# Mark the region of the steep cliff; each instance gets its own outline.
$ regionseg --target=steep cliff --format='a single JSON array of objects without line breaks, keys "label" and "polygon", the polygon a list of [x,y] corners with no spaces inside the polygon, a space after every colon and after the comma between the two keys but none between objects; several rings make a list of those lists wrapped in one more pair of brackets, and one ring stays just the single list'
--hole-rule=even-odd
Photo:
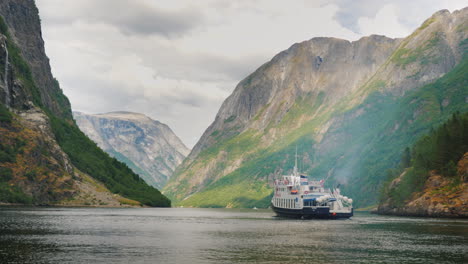
[{"label": "steep cliff", "polygon": [[112,156],[125,163],[135,172],[139,174],[148,184],[158,188],[162,188],[170,177],[176,167],[180,164],[190,151],[167,125],[154,120],[142,114],[126,112],[116,112],[92,115],[79,112],[73,112],[74,117],[81,130],[101,148]]},{"label": "steep cliff", "polygon": [[384,177],[380,172],[398,162],[401,150],[432,125],[443,122],[454,110],[467,110],[466,74],[456,80],[455,86],[430,85],[463,62],[466,48],[468,8],[451,13],[445,10],[439,11],[427,20],[412,34],[404,39],[392,39],[382,36],[369,36],[353,42],[332,38],[315,38],[295,45],[277,55],[239,83],[230,97],[226,99],[213,122],[165,187],[164,192],[182,205],[205,206],[267,206],[271,192],[270,184],[272,178],[292,168],[292,155],[296,144],[302,157],[301,166],[312,178],[329,178],[328,184],[341,183],[347,195],[352,196],[359,206],[376,203],[379,186]]},{"label": "steep cliff", "polygon": [[89,205],[118,206],[122,204],[161,206],[170,206],[170,201],[156,189],[149,186],[125,165],[110,157],[100,149],[79,130],[72,118],[70,106],[68,100],[51,74],[48,59],[45,54],[37,8],[33,0],[5,0],[0,2],[0,114],[0,202],[15,203]]},{"label": "steep cliff", "polygon": [[38,10],[32,0],[5,0],[0,2],[0,14],[8,27],[8,32],[12,42],[18,47],[18,51],[23,59],[27,62],[27,65],[20,65],[18,70],[26,72],[30,71],[34,80],[34,85],[38,91],[33,91],[31,95],[34,102],[37,106],[43,106],[59,117],[71,120],[72,116],[70,104],[67,98],[63,94],[56,79],[52,75],[48,58],[45,53],[44,42],[42,38],[41,24],[38,14]]}]

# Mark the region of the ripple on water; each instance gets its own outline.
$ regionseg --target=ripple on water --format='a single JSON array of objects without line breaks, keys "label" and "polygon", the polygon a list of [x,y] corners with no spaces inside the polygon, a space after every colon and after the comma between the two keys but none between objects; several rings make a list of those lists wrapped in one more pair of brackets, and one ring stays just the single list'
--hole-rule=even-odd
[{"label": "ripple on water", "polygon": [[463,263],[467,258],[468,234],[468,221],[464,220],[392,217],[358,213],[351,220],[296,220],[277,218],[268,210],[204,209],[152,209],[50,208],[0,208],[0,262],[23,263],[60,263],[67,262],[90,263],[126,263],[130,262],[143,263],[347,263]]}]

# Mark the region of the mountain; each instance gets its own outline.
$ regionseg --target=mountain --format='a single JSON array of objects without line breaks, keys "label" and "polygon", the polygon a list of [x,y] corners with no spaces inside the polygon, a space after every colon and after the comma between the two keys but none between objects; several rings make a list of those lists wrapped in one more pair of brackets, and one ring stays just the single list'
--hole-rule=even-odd
[{"label": "mountain", "polygon": [[468,112],[462,115],[455,113],[452,118],[442,125],[421,138],[412,146],[411,150],[407,148],[398,167],[388,170],[388,179],[384,186],[379,206],[376,212],[383,214],[440,217],[468,217]]},{"label": "mountain", "polygon": [[106,206],[137,205],[162,206],[170,206],[170,201],[156,189],[148,185],[125,165],[108,155],[80,131],[73,120],[69,101],[62,91],[58,82],[51,74],[49,60],[45,53],[38,11],[34,1],[16,0],[1,0],[0,5],[0,178],[0,203],[11,203]]},{"label": "mountain", "polygon": [[429,18],[411,35],[403,39],[395,39],[374,35],[353,41],[331,38],[316,38],[293,45],[263,65],[239,83],[231,95],[224,101],[213,123],[209,126],[184,162],[179,166],[163,190],[177,205],[213,207],[237,207],[268,206],[272,191],[272,180],[279,175],[291,171],[294,163],[293,156],[296,146],[301,157],[300,162],[301,169],[315,179],[327,178],[327,186],[340,184],[343,192],[354,199],[356,206],[376,205],[380,186],[385,178],[385,171],[399,163],[401,151],[433,126],[444,122],[454,111],[468,111],[467,60],[468,8],[451,13],[446,10],[439,11]]},{"label": "mountain", "polygon": [[112,156],[123,162],[142,177],[148,184],[161,189],[165,184],[172,174],[176,166],[180,164],[190,151],[167,125],[154,120],[142,114],[127,112],[114,112],[102,114],[86,114],[79,112],[73,112],[74,119],[81,130],[101,148]]}]

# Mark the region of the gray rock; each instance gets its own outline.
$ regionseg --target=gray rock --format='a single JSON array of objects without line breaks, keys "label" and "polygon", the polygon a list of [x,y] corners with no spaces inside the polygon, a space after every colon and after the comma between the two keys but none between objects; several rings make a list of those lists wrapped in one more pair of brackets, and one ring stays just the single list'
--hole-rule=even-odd
[{"label": "gray rock", "polygon": [[[8,26],[9,32],[15,43],[20,49],[25,60],[29,65],[36,85],[40,91],[42,104],[51,110],[55,114],[60,117],[71,119],[72,117],[70,103],[65,97],[61,100],[55,100],[54,96],[58,94],[63,94],[60,88],[56,83],[56,81],[52,75],[49,62],[49,59],[45,53],[44,42],[42,38],[40,19],[38,15],[38,10],[33,1],[17,0],[2,0],[0,3],[0,14]],[[18,102],[20,105],[22,102]]]},{"label": "gray rock", "polygon": [[76,121],[81,130],[104,150],[111,155],[124,162],[137,173],[149,184],[158,188],[163,187],[172,174],[174,170],[183,160],[187,155],[189,150],[167,125],[152,119],[142,114],[126,112],[114,112],[103,114],[98,114],[92,115],[79,112],[73,112]]},{"label": "gray rock", "polygon": [[[266,149],[280,143],[281,139],[292,131],[302,129],[307,122],[315,120],[314,130],[308,131],[316,143],[316,153],[325,153],[338,149],[340,144],[349,140],[345,131],[340,134],[336,132],[342,127],[346,117],[339,114],[358,106],[363,109],[356,116],[366,111],[366,105],[361,105],[371,92],[378,91],[398,97],[404,96],[407,92],[436,80],[452,69],[461,61],[464,48],[459,44],[468,37],[466,23],[468,16],[468,7],[455,12],[441,11],[436,13],[411,35],[403,39],[394,39],[383,36],[373,35],[352,42],[342,39],[321,37],[295,44],[277,55],[239,83],[233,92],[223,103],[217,114],[215,121],[209,126],[163,191],[174,198],[182,200],[197,192],[203,191],[206,187],[206,183],[210,184],[235,170],[242,168],[250,155],[255,155],[259,149]],[[204,151],[215,145],[248,131],[260,138],[250,153],[241,154],[240,157],[230,158],[222,153],[222,149],[204,156]],[[309,100],[302,105],[310,105],[310,109],[303,109],[287,127],[281,126],[284,116],[301,100]]]}]

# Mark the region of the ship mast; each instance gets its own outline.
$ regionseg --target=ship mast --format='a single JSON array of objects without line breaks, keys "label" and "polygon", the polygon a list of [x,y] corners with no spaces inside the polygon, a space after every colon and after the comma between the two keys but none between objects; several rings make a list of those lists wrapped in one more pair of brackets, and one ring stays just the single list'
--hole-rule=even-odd
[{"label": "ship mast", "polygon": [[297,161],[297,144],[296,147],[295,160],[295,164],[294,168],[293,173],[294,176],[298,176]]}]

